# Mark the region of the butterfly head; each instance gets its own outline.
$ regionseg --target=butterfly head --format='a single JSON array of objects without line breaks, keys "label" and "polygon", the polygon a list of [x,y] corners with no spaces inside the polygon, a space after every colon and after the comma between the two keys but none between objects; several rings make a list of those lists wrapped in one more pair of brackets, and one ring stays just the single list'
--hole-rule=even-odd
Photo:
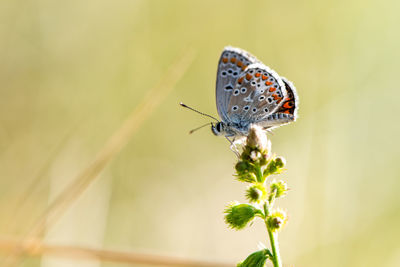
[{"label": "butterfly head", "polygon": [[222,122],[218,122],[214,125],[212,122],[211,127],[212,133],[217,136],[219,136],[225,134],[226,130],[226,125]]}]

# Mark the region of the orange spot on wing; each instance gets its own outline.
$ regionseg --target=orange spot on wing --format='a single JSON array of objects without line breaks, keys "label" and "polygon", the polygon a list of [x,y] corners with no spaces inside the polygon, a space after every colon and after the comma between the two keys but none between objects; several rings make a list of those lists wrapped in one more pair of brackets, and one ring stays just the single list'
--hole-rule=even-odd
[{"label": "orange spot on wing", "polygon": [[260,77],[262,75],[260,73],[256,73],[255,75],[256,77]]},{"label": "orange spot on wing", "polygon": [[242,67],[243,63],[240,61],[238,61],[237,64],[238,67]]},{"label": "orange spot on wing", "polygon": [[274,84],[272,82],[268,81],[267,81],[264,83],[268,86]]},{"label": "orange spot on wing", "polygon": [[238,82],[240,85],[243,81],[244,77],[242,77],[238,79]]},{"label": "orange spot on wing", "polygon": [[231,63],[235,63],[236,62],[236,58],[232,58],[230,59]]},{"label": "orange spot on wing", "polygon": [[271,87],[270,87],[269,91],[272,92],[274,92],[276,89],[277,88]]},{"label": "orange spot on wing", "polygon": [[248,73],[246,75],[246,79],[249,80],[253,78],[253,76]]},{"label": "orange spot on wing", "polygon": [[242,67],[242,71],[244,71],[246,69],[247,65],[243,65]]},{"label": "orange spot on wing", "polygon": [[223,59],[222,57],[222,61],[225,63],[229,62],[228,61],[228,58],[224,57]]},{"label": "orange spot on wing", "polygon": [[283,107],[285,108],[289,108],[287,109],[292,108],[292,106],[290,102],[285,102],[287,103],[284,103]]},{"label": "orange spot on wing", "polygon": [[290,114],[290,111],[289,110],[285,110],[284,112],[283,110],[283,113],[288,114]]},{"label": "orange spot on wing", "polygon": [[266,80],[268,77],[269,76],[262,75],[262,80]]}]

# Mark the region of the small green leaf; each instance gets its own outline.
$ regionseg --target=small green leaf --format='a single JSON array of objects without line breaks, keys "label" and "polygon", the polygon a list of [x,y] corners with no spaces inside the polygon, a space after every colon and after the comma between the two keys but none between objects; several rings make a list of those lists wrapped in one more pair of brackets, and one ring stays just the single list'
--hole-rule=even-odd
[{"label": "small green leaf", "polygon": [[266,262],[269,257],[269,251],[266,249],[264,249],[253,253],[247,257],[244,261],[238,264],[237,267],[262,267],[266,266]]},{"label": "small green leaf", "polygon": [[243,174],[239,175],[236,175],[237,179],[238,180],[242,182],[253,183],[257,182],[257,178],[255,174],[250,172],[248,173]]}]

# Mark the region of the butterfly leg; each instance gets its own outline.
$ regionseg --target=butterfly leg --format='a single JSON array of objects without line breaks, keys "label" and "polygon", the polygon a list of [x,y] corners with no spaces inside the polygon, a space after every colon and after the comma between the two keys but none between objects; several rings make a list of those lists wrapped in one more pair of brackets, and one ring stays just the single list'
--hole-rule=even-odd
[{"label": "butterfly leg", "polygon": [[230,148],[235,154],[239,159],[240,155],[240,154],[235,143],[235,140],[233,140],[233,141],[228,138],[230,137],[225,136],[225,137],[229,142],[231,144]]},{"label": "butterfly leg", "polygon": [[275,128],[272,127],[266,127],[262,129],[264,130],[268,133],[272,135],[274,135],[273,129]]}]

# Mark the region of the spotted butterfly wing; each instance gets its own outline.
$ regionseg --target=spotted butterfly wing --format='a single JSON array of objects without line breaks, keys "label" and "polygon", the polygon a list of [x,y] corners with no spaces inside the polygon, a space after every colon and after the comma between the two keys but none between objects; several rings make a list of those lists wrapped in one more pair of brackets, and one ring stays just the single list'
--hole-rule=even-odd
[{"label": "spotted butterfly wing", "polygon": [[285,85],[288,94],[287,95],[282,106],[277,112],[279,113],[283,113],[292,115],[294,120],[297,118],[297,113],[299,102],[297,93],[295,88],[292,82],[288,81],[285,77],[281,77]]},{"label": "spotted butterfly wing", "polygon": [[286,97],[284,99],[280,108],[261,122],[258,123],[266,129],[280,126],[297,120],[297,114],[299,103],[298,96],[295,88],[293,84],[285,78],[281,77],[286,89],[287,93]]},{"label": "spotted butterfly wing", "polygon": [[239,124],[245,124],[256,123],[261,125],[262,127],[269,115],[273,114],[281,108],[287,95],[287,91],[283,81],[278,74],[261,63],[257,63],[248,66],[238,79],[229,102],[227,111],[228,121]]},{"label": "spotted butterfly wing", "polygon": [[254,56],[247,52],[238,48],[229,47],[225,47],[222,53],[219,61],[218,66],[216,85],[216,96],[217,108],[220,118],[227,123],[228,119],[227,115],[228,109],[228,105],[238,78],[242,75],[248,65],[259,62]]}]

